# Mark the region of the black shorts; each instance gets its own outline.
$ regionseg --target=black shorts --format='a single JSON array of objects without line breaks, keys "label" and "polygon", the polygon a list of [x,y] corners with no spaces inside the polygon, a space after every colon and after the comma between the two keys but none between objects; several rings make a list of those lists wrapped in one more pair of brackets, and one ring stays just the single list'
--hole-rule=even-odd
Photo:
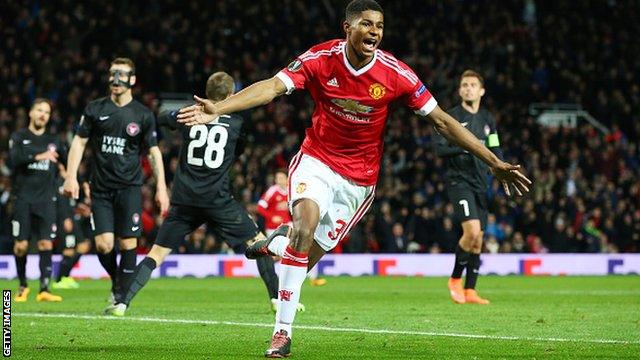
[{"label": "black shorts", "polygon": [[74,215],[74,234],[76,239],[76,243],[80,243],[85,241],[89,241],[93,239],[93,235],[91,222],[91,218],[87,217],[83,217],[79,215]]},{"label": "black shorts", "polygon": [[91,191],[92,201],[93,234],[98,235],[105,233],[112,233],[119,238],[127,238],[140,237],[142,233],[141,227],[142,199],[140,186],[131,186],[122,189],[103,192]]},{"label": "black shorts", "polygon": [[52,202],[43,202],[31,204],[17,200],[14,203],[11,227],[14,240],[31,240],[32,238],[38,240],[51,240],[55,239],[57,234],[56,215],[56,204]]},{"label": "black shorts", "polygon": [[453,185],[449,185],[447,189],[448,197],[454,208],[455,216],[457,221],[462,222],[473,219],[478,219],[481,223],[481,229],[485,229],[487,221],[487,198],[486,194],[474,189],[470,186],[460,183]]},{"label": "black shorts", "polygon": [[172,205],[167,216],[159,230],[155,244],[175,250],[184,240],[186,236],[203,224],[207,224],[208,230],[212,232],[218,241],[224,241],[237,253],[243,253],[246,246],[246,241],[255,237],[259,232],[257,225],[244,208],[228,194],[221,193],[221,197],[216,198],[211,204],[216,207],[205,208],[180,205]]},{"label": "black shorts", "polygon": [[72,220],[73,218],[73,208],[71,204],[72,200],[67,197],[60,195],[58,195],[56,202],[56,218],[58,234],[58,239],[64,239],[65,235],[67,235],[64,227],[64,223],[67,219]]},{"label": "black shorts", "polygon": [[58,223],[62,223],[64,220],[72,218],[73,214],[73,207],[71,204],[71,200],[67,197],[58,194],[56,202],[57,219]]}]

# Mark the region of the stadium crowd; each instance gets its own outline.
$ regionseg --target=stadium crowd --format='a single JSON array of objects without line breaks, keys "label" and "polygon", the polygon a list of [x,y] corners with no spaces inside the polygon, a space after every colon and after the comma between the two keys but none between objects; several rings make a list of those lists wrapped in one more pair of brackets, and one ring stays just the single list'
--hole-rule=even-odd
[{"label": "stadium crowd", "polygon": [[[496,181],[488,190],[490,214],[485,236],[485,252],[640,252],[640,63],[635,59],[640,50],[640,23],[627,20],[640,16],[640,3],[619,1],[446,1],[395,1],[382,1],[387,16],[382,47],[413,67],[445,110],[457,103],[458,76],[469,67],[485,75],[487,94],[482,102],[497,118],[502,147],[508,161],[521,163],[534,183],[533,192],[522,198],[506,198]],[[81,2],[57,1],[6,2],[0,5],[0,153],[0,232],[3,253],[10,253],[11,170],[6,161],[10,132],[26,126],[29,105],[37,95],[52,99],[54,105],[50,129],[69,143],[86,102],[105,95],[109,61],[117,55],[131,57],[136,64],[135,96],[152,109],[157,110],[163,93],[203,93],[205,80],[213,71],[224,70],[233,75],[238,87],[271,76],[314,43],[340,37],[343,1],[183,1],[171,0],[154,2],[104,1]],[[373,209],[336,252],[453,252],[459,236],[445,192],[443,161],[435,156],[432,143],[433,131],[427,122],[399,106],[389,117],[383,165]],[[273,170],[284,167],[297,151],[312,111],[310,98],[303,91],[247,113],[247,146],[231,172],[233,192],[253,212],[261,193],[273,182]],[[532,102],[577,103],[610,129],[608,135],[585,123],[575,128],[551,128],[540,126],[527,110]],[[153,204],[152,186],[145,186],[142,251],[153,241],[158,224],[162,221]],[[185,253],[211,253],[228,251],[203,229],[194,233],[180,250]],[[167,132],[161,142],[169,184],[177,164],[178,140]],[[148,163],[144,171],[151,182]]]}]

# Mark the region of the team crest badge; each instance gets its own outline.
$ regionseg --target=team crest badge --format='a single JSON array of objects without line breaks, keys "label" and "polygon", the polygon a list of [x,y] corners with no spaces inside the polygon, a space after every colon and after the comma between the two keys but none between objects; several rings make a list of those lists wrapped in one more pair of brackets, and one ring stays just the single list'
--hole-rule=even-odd
[{"label": "team crest badge", "polygon": [[299,183],[296,188],[296,192],[299,194],[303,193],[306,189],[307,186],[306,183]]},{"label": "team crest badge", "polygon": [[55,144],[51,143],[47,145],[47,149],[52,152],[57,150],[57,146]]},{"label": "team crest badge", "polygon": [[132,220],[134,224],[138,224],[138,223],[140,219],[140,215],[138,213],[134,213],[132,216]]},{"label": "team crest badge", "polygon": [[381,98],[385,96],[386,92],[386,88],[382,85],[378,83],[375,83],[370,86],[369,91],[369,95],[375,100],[381,99]]},{"label": "team crest badge", "polygon": [[140,128],[138,124],[134,122],[130,123],[129,123],[126,128],[126,132],[131,136],[135,136],[140,132]]},{"label": "team crest badge", "polygon": [[297,60],[292,61],[287,67],[288,70],[292,72],[296,72],[301,69],[302,65],[302,63],[299,59],[295,59]]}]

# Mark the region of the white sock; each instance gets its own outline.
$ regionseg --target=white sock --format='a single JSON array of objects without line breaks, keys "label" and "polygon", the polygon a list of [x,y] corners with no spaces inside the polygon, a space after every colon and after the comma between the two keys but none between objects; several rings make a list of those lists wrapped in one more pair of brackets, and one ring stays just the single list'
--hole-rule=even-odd
[{"label": "white sock", "polygon": [[277,255],[281,257],[283,257],[284,254],[289,244],[290,240],[288,237],[281,235],[277,235],[271,242],[268,247],[268,250]]},{"label": "white sock", "polygon": [[274,334],[281,330],[285,330],[290,338],[292,335],[292,326],[297,310],[302,285],[306,277],[308,260],[307,254],[297,252],[289,247],[287,247],[283,255],[280,269],[279,284],[279,300],[278,309],[276,313],[276,320],[274,328]]}]

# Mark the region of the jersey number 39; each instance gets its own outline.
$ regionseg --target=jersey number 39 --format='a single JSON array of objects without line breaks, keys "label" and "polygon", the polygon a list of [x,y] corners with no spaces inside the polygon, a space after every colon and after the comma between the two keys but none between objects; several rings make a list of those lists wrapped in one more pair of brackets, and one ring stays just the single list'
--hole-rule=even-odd
[{"label": "jersey number 39", "polygon": [[[214,126],[208,129],[206,125],[196,125],[190,128],[189,137],[192,139],[188,145],[187,160],[188,165],[201,166],[205,165],[210,168],[215,169],[221,166],[223,162],[225,153],[225,148],[228,138],[228,132],[225,126]],[[194,150],[206,146],[204,153],[202,158],[194,156]]]}]

